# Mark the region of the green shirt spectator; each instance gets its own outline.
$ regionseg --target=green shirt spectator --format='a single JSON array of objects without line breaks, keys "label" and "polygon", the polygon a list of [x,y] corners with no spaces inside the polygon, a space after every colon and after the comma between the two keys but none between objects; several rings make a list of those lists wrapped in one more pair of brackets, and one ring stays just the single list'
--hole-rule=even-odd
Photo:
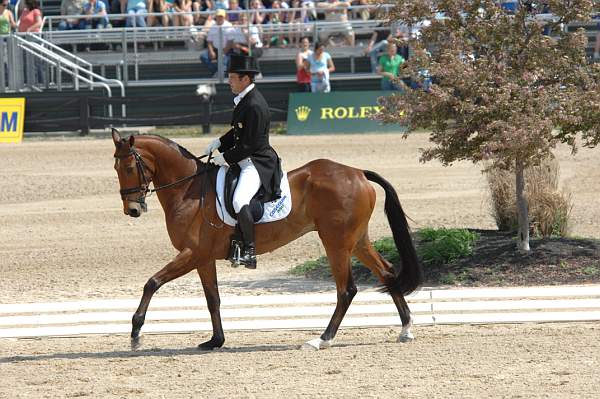
[{"label": "green shirt spectator", "polygon": [[398,77],[401,66],[405,61],[403,57],[397,54],[397,46],[393,43],[388,43],[387,49],[387,53],[380,57],[378,71],[382,77],[381,86],[382,90],[400,90],[400,87],[395,84],[392,80]]}]

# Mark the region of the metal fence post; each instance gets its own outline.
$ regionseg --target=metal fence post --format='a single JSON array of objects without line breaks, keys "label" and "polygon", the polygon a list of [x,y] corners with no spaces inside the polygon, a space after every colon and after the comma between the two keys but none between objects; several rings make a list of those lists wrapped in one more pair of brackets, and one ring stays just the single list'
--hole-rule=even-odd
[{"label": "metal fence post", "polygon": [[6,57],[6,42],[5,38],[0,38],[0,92],[5,94],[6,90],[6,81],[7,71],[5,67]]},{"label": "metal fence post", "polygon": [[88,135],[90,130],[90,123],[89,125],[90,113],[89,100],[87,95],[80,97],[80,121],[81,135]]},{"label": "metal fence post", "polygon": [[57,60],[57,89],[58,91],[62,91],[62,78],[61,61],[59,60]]},{"label": "metal fence post", "polygon": [[128,54],[127,43],[126,32],[125,28],[123,28],[122,33],[122,41],[123,65],[123,81],[126,86],[128,83]]},{"label": "metal fence post", "polygon": [[222,26],[219,26],[219,43],[221,48],[217,48],[217,58],[218,70],[217,70],[219,82],[223,83],[224,79],[223,68],[223,52],[225,45],[224,47],[223,38],[223,33]]}]

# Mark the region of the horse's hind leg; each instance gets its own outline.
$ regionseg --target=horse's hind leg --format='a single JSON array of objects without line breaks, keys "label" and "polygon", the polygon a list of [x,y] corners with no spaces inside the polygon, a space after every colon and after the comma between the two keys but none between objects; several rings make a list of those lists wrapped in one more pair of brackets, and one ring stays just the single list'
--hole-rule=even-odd
[{"label": "horse's hind leg", "polygon": [[[359,241],[354,249],[353,254],[366,266],[370,269],[383,284],[394,280],[395,274],[393,266],[378,253],[372,245],[366,233]],[[411,341],[414,337],[410,330],[412,325],[412,320],[409,308],[402,292],[392,291],[390,293],[399,313],[402,324],[402,330],[397,342],[406,342]]]},{"label": "horse's hind leg", "polygon": [[140,331],[144,323],[147,310],[151,299],[154,294],[161,286],[170,281],[186,274],[195,267],[191,265],[192,255],[191,249],[185,249],[176,256],[174,260],[170,262],[162,269],[151,277],[144,286],[143,295],[138,308],[134,314],[132,320],[131,345],[132,349],[137,349],[140,345]]},{"label": "horse's hind leg", "polygon": [[357,291],[351,272],[350,251],[342,248],[334,248],[334,245],[328,245],[324,242],[327,255],[336,284],[337,292],[337,301],[335,310],[326,329],[320,337],[307,342],[303,345],[303,349],[314,349],[316,350],[329,347],[338,330],[339,327]]}]

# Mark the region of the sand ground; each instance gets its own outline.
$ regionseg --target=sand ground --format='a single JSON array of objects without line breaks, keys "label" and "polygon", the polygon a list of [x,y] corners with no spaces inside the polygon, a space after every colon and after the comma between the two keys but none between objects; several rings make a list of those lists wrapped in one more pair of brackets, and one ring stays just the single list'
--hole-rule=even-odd
[{"label": "sand ground", "polygon": [[[196,352],[195,345],[208,337],[202,334],[148,335],[141,352],[130,353],[126,335],[34,340],[0,340],[0,398],[27,397],[184,397],[451,397],[535,397],[570,398],[597,397],[600,359],[599,325],[582,323],[570,324],[417,327],[415,342],[405,346],[394,342],[398,332],[391,328],[341,330],[334,348],[316,353],[296,350],[303,342],[318,335],[317,331],[227,332],[226,348],[209,354]],[[0,146],[0,273],[2,280],[0,303],[38,302],[139,297],[145,281],[175,255],[166,233],[162,211],[155,197],[149,200],[149,212],[137,220],[123,215],[113,163],[113,145],[110,139],[67,139]],[[426,135],[415,135],[404,141],[398,134],[376,134],[363,136],[273,137],[272,142],[284,160],[287,171],[316,158],[327,158],[380,173],[395,186],[413,228],[428,226],[495,228],[487,203],[486,184],[478,166],[463,162],[447,168],[435,163],[419,164],[419,149],[427,146]],[[323,254],[317,235],[312,233],[287,246],[260,257],[258,270],[232,269],[224,262],[219,265],[221,295],[249,295],[329,291],[334,287],[332,282],[315,282],[287,275],[291,266]],[[556,151],[561,167],[561,183],[573,192],[572,235],[600,238],[600,184],[599,149],[581,151],[573,157],[566,147]],[[202,296],[198,277],[192,273],[162,287],[157,297]],[[373,239],[390,234],[382,208],[383,192],[378,188],[378,204],[369,229]],[[198,154],[212,138],[175,140]]]}]

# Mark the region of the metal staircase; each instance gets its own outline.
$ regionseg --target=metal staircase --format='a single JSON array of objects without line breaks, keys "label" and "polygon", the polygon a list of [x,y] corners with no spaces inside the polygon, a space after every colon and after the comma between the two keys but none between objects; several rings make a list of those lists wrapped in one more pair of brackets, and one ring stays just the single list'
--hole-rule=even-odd
[{"label": "metal staircase", "polygon": [[[125,99],[125,87],[122,81],[115,79],[108,79],[94,72],[91,63],[65,50],[35,34],[28,33],[26,34],[11,34],[0,38],[0,93],[38,91],[54,90],[58,91],[69,90],[78,91],[82,89],[93,90],[97,88],[103,89],[108,98],[113,98],[113,88],[120,90],[120,96]],[[112,104],[107,104],[107,114],[109,118],[113,117],[113,111]],[[121,107],[121,116],[126,117],[126,107],[124,102]]]}]

